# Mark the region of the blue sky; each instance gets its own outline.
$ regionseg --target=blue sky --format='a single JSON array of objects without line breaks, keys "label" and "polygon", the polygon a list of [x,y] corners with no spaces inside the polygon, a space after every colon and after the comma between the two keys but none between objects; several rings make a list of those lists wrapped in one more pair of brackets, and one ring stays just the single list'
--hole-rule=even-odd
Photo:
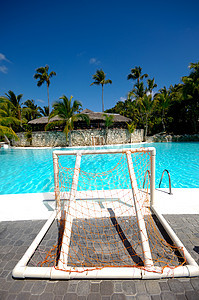
[{"label": "blue sky", "polygon": [[37,67],[50,65],[49,71],[54,71],[58,74],[51,79],[50,90],[50,100],[51,104],[64,94],[69,98],[72,94],[75,99],[81,101],[84,108],[88,108],[95,111],[101,111],[101,88],[97,86],[89,86],[92,82],[92,76],[97,70],[102,68],[107,75],[107,79],[112,79],[112,85],[106,85],[104,91],[105,109],[113,107],[117,101],[125,99],[134,82],[126,80],[130,69],[141,65],[143,73],[148,73],[150,78],[154,77],[159,89],[164,86],[168,87],[180,82],[181,77],[189,74],[188,64],[199,61],[199,0],[165,1],[136,1],[132,0],[114,1],[66,0],[62,1],[40,0],[29,1],[15,0],[6,1],[0,0],[1,18],[0,43],[0,96],[11,90],[17,94],[23,94],[22,102],[32,98],[40,106],[47,105],[47,95],[46,86],[37,87],[37,83],[33,76]]}]

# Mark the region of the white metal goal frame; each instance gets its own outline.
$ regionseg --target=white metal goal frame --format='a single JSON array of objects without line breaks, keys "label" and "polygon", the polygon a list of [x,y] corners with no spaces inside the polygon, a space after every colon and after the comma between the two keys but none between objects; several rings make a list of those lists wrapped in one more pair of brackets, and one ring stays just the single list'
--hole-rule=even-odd
[{"label": "white metal goal frame", "polygon": [[[56,208],[22,258],[17,264],[12,273],[14,278],[37,278],[56,279],[98,278],[102,279],[109,278],[150,279],[176,277],[188,277],[199,276],[199,266],[191,256],[185,247],[162,215],[157,211],[155,203],[155,160],[156,150],[152,147],[146,148],[138,148],[91,150],[57,151],[53,152],[54,177],[55,185],[55,190]],[[74,204],[77,197],[77,192],[78,178],[80,170],[81,159],[82,155],[95,154],[110,154],[125,153],[127,159],[128,169],[130,177],[135,209],[142,246],[144,261],[144,267],[112,267],[92,268],[76,267],[66,266],[68,257],[69,247],[70,241]],[[132,161],[131,154],[138,152],[148,152],[150,155],[150,205],[151,210],[156,216],[175,245],[185,257],[186,261],[186,265],[177,266],[177,267],[168,266],[164,267],[154,266],[148,239],[146,239],[147,233],[145,222],[140,209],[139,196],[137,183]],[[62,245],[65,245],[64,254],[62,250],[58,262],[58,267],[31,267],[27,265],[35,251],[48,231],[53,222],[60,214],[61,201],[60,197],[59,176],[59,170],[58,157],[64,155],[76,155],[76,159],[72,183],[69,195],[66,220]],[[63,260],[65,261],[63,269]]]}]

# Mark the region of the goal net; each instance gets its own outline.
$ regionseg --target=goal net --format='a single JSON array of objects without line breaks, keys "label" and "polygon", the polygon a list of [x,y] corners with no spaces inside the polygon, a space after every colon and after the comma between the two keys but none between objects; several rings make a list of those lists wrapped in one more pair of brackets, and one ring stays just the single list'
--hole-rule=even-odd
[{"label": "goal net", "polygon": [[[27,254],[25,260],[29,265],[33,264],[35,268],[27,267],[22,276],[32,277],[71,278],[154,278],[177,276],[190,276],[192,269],[192,274],[198,274],[198,267],[163,217],[155,209],[154,201],[155,187],[155,148],[149,148],[132,149],[69,151],[53,151],[56,209],[53,216],[32,248],[31,252]],[[54,219],[54,228],[54,233],[49,233],[50,226]],[[46,243],[45,239],[47,234],[51,235]],[[18,277],[18,268],[14,276]]]}]

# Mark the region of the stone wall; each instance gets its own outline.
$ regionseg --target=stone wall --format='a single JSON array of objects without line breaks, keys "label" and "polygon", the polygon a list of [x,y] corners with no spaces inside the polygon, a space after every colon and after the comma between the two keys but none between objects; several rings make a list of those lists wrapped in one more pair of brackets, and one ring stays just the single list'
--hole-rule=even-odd
[{"label": "stone wall", "polygon": [[[107,145],[114,144],[123,144],[130,143],[130,136],[132,143],[141,142],[143,141],[143,130],[136,130],[131,136],[127,129],[108,129],[107,131],[104,129],[99,130],[97,129],[90,129],[86,130],[73,130],[69,135],[70,146],[91,146],[91,140],[95,140],[95,145],[101,144],[105,144],[105,140]],[[29,146],[38,147],[65,147],[69,145],[69,142],[66,142],[66,138],[64,133],[55,131],[54,132],[50,131],[41,131],[39,132],[32,132],[32,142],[28,141],[26,137],[25,133],[18,133],[19,141],[12,141],[12,145],[14,146],[31,147]]]},{"label": "stone wall", "polygon": [[190,142],[199,141],[199,134],[189,135],[178,135],[160,134],[156,134],[156,135],[148,137],[147,138],[147,142]]}]

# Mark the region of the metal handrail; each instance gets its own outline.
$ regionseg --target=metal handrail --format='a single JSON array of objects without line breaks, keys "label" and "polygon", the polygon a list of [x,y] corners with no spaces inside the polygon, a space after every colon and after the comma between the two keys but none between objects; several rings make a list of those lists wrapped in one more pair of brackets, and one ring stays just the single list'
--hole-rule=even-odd
[{"label": "metal handrail", "polygon": [[146,180],[146,174],[148,174],[149,181],[150,179],[151,174],[149,170],[146,170],[144,177],[143,186],[143,190],[144,188],[144,187]]},{"label": "metal handrail", "polygon": [[166,171],[168,175],[169,181],[169,194],[172,195],[171,188],[171,180],[169,171],[166,169],[162,172],[162,174],[161,179],[159,184],[159,188],[160,188],[164,173]]}]

